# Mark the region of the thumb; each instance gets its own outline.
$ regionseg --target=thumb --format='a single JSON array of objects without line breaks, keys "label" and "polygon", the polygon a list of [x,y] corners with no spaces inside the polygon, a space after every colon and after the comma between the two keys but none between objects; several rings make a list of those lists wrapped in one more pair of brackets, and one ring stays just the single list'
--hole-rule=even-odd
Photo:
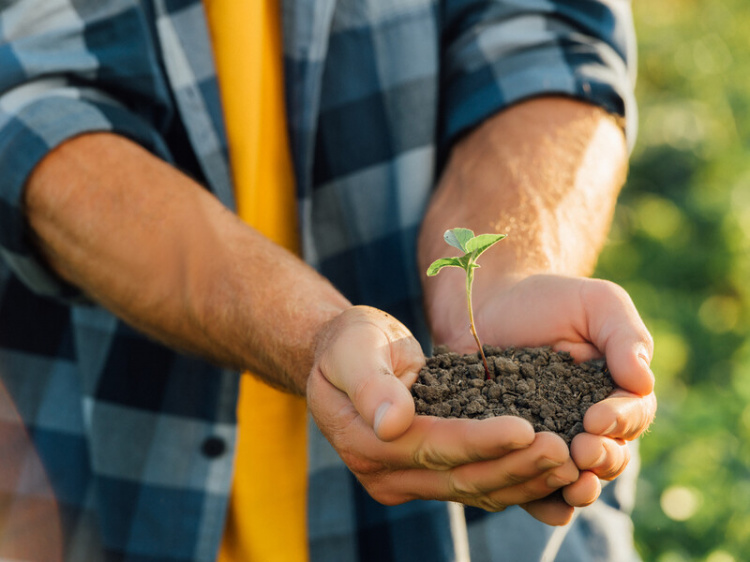
[{"label": "thumb", "polygon": [[588,279],[587,290],[584,294],[587,310],[594,311],[590,315],[592,319],[591,340],[605,355],[609,369],[618,386],[641,396],[649,395],[654,389],[654,375],[650,368],[650,362],[653,355],[654,341],[626,291],[613,283]]},{"label": "thumb", "polygon": [[409,388],[416,379],[419,370],[424,363],[424,356],[420,346],[405,326],[385,312],[373,308],[357,306],[347,310],[338,317],[322,345],[323,349],[317,361],[321,372],[328,381],[346,394],[361,417],[374,431],[381,440],[390,441],[402,435],[412,423],[415,411],[414,404]]}]

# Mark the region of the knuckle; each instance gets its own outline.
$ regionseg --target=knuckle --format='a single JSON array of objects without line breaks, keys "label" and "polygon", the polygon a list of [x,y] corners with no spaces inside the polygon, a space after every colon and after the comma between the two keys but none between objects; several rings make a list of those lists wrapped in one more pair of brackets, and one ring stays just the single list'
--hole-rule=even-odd
[{"label": "knuckle", "polygon": [[375,475],[383,471],[383,467],[381,463],[364,457],[347,449],[339,449],[338,453],[340,457],[349,469],[358,477],[368,475]]},{"label": "knuckle", "polygon": [[652,335],[645,327],[641,336],[646,347],[650,358],[653,354],[655,345],[654,339]]},{"label": "knuckle", "polygon": [[413,463],[417,466],[433,470],[442,470],[449,467],[449,463],[438,454],[430,447],[423,445],[416,448],[413,453]]},{"label": "knuckle", "polygon": [[622,456],[619,463],[611,468],[612,469],[605,479],[610,480],[614,479],[620,475],[625,470],[629,463],[630,459],[630,454],[626,449]]},{"label": "knuckle", "polygon": [[469,498],[478,496],[480,492],[475,485],[465,479],[461,478],[452,471],[448,471],[448,486],[449,492],[452,496],[460,498]]},{"label": "knuckle", "polygon": [[609,455],[611,460],[600,468],[597,472],[599,477],[604,480],[612,480],[621,474],[627,466],[630,460],[630,452],[627,446],[618,444],[616,452]]},{"label": "knuckle", "polygon": [[516,473],[512,471],[508,471],[503,474],[503,481],[506,487],[512,487],[525,485],[528,481],[528,477]]},{"label": "knuckle", "polygon": [[496,513],[501,512],[507,509],[508,505],[500,501],[487,496],[483,496],[476,499],[471,505],[492,513]]},{"label": "knuckle", "polygon": [[625,470],[625,464],[620,466],[613,466],[608,470],[602,473],[598,474],[598,477],[603,480],[608,481],[614,480],[616,478]]},{"label": "knuckle", "polygon": [[629,300],[631,299],[625,290],[617,284],[609,280],[603,279],[589,279],[587,283],[584,285],[585,295],[597,301],[601,299],[608,299],[613,298],[620,299],[625,298]]},{"label": "knuckle", "polygon": [[[582,296],[585,301],[595,306],[610,305],[624,306],[626,309],[635,310],[635,306],[628,292],[622,287],[613,281],[602,279],[588,279],[582,288]],[[644,342],[651,337],[645,327],[642,335]]]},{"label": "knuckle", "polygon": [[615,282],[608,280],[601,280],[602,290],[606,291],[614,297],[618,299],[623,300],[628,302],[632,302],[630,296],[626,290]]},{"label": "knuckle", "polygon": [[645,425],[645,414],[633,416],[626,413],[621,412],[616,415],[616,420],[617,426],[622,429],[620,432],[623,439],[632,440],[638,437],[642,431],[642,429]]},{"label": "knuckle", "polygon": [[360,481],[363,485],[368,493],[374,500],[383,505],[392,506],[403,504],[413,498],[407,497],[403,494],[394,491],[384,484],[382,480],[377,479],[366,484],[361,479]]},{"label": "knuckle", "polygon": [[376,473],[380,468],[379,464],[359,457],[350,456],[345,459],[347,465],[353,473],[361,475],[372,474]]}]

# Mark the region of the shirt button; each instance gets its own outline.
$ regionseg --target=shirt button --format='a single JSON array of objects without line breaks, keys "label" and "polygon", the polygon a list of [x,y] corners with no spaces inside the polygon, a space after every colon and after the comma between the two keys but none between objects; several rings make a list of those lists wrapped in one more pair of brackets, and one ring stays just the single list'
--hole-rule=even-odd
[{"label": "shirt button", "polygon": [[201,450],[204,456],[211,459],[221,456],[226,451],[226,444],[223,438],[213,436],[205,439],[201,447]]}]

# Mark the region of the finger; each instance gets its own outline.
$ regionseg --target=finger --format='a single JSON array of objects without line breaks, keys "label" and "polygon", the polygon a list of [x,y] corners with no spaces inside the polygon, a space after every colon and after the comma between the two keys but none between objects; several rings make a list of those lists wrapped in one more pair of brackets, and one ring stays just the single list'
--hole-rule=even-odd
[{"label": "finger", "polygon": [[[448,480],[448,487],[463,496],[484,495],[494,491],[530,481],[546,474],[550,481],[537,497],[541,497],[562,486],[569,484],[577,478],[577,470],[571,461],[568,447],[560,437],[551,433],[545,432],[537,434],[532,445],[528,448],[512,452],[496,460],[459,466],[445,473]],[[521,503],[520,499],[511,503]]]},{"label": "finger", "polygon": [[525,505],[531,502],[548,497],[557,491],[575,482],[579,476],[579,472],[572,460],[568,460],[561,466],[543,473],[524,482],[512,484],[512,480],[496,490],[485,494],[476,494],[460,500],[465,503],[490,511],[501,511],[512,505]]},{"label": "finger", "polygon": [[[492,459],[501,459],[513,452],[528,448],[534,441],[533,428],[526,421],[514,416],[500,417],[486,420],[444,419],[418,415],[408,431],[398,439],[387,443],[379,440],[361,419],[355,420],[331,442],[373,498],[384,504],[393,505],[416,499],[435,499],[445,501],[460,501],[469,505],[481,506],[475,495],[463,494],[451,483],[448,475],[451,468],[472,463],[485,463]],[[493,464],[476,477],[493,478],[488,473],[503,471]],[[544,451],[551,458],[560,453]],[[543,471],[548,465],[543,463],[538,470]],[[483,488],[486,484],[478,484],[476,488]],[[567,461],[573,466],[572,460]]]},{"label": "finger", "polygon": [[653,340],[626,291],[616,284],[599,280],[593,280],[583,285],[582,294],[585,310],[596,311],[595,315],[589,313],[588,317],[591,323],[589,331],[592,342],[603,351],[613,378],[620,387],[643,396],[650,394],[653,390],[654,376],[649,366],[653,353]]},{"label": "finger", "polygon": [[587,433],[629,440],[635,439],[648,429],[654,419],[657,406],[655,394],[651,393],[645,396],[639,396],[618,388],[609,398],[590,406],[584,417],[584,427]]},{"label": "finger", "polygon": [[650,368],[650,352],[648,356],[642,341],[636,341],[630,338],[631,334],[620,333],[608,341],[604,351],[607,360],[607,364],[613,378],[617,385],[636,394],[643,396],[650,394],[654,390],[655,377]]},{"label": "finger", "polygon": [[392,317],[381,311],[364,307],[356,307],[343,314],[327,348],[317,363],[325,378],[348,396],[364,420],[373,428],[380,439],[390,441],[403,434],[412,422],[414,415],[414,403],[408,387],[415,381],[419,368],[425,363],[421,348],[405,327]]},{"label": "finger", "polygon": [[557,526],[565,525],[571,521],[574,513],[574,508],[567,504],[560,494],[553,494],[551,496],[522,505],[523,509],[525,510],[536,519],[548,525]]},{"label": "finger", "polygon": [[[526,420],[513,416],[504,416],[483,420],[457,419],[444,419],[428,416],[417,416],[408,431],[398,439],[391,442],[387,446],[367,449],[394,468],[425,468],[439,471],[443,471],[462,465],[500,458],[512,451],[528,448],[534,442],[535,436],[533,428]],[[373,446],[377,444],[373,443],[366,446]]]},{"label": "finger", "polygon": [[379,502],[388,490],[403,501],[404,495],[410,492],[414,494],[410,499],[436,499],[444,501],[456,501],[491,511],[500,511],[511,505],[521,504],[547,496],[556,490],[573,482],[578,478],[578,470],[568,455],[565,443],[557,435],[545,434],[529,448],[511,452],[498,459],[463,465],[451,470],[436,471],[430,470],[405,470],[389,477],[375,474],[373,479],[365,477],[362,482],[371,493],[380,495]]},{"label": "finger", "polygon": [[618,476],[627,466],[630,460],[630,451],[626,443],[622,440],[608,438],[584,433],[576,436],[571,444],[571,454],[578,467],[582,470],[588,470],[605,480],[611,480]]},{"label": "finger", "polygon": [[574,507],[584,507],[590,505],[596,501],[600,495],[602,487],[600,479],[591,471],[581,471],[578,480],[562,489],[562,493],[563,497],[568,504]]}]

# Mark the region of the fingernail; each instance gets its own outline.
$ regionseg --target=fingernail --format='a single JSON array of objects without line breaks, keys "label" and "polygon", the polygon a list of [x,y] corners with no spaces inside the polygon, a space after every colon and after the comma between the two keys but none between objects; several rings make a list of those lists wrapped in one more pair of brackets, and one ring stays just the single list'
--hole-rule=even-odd
[{"label": "fingernail", "polygon": [[375,415],[373,423],[374,429],[377,435],[379,432],[379,427],[385,415],[393,403],[386,401],[381,404],[377,409]]}]

